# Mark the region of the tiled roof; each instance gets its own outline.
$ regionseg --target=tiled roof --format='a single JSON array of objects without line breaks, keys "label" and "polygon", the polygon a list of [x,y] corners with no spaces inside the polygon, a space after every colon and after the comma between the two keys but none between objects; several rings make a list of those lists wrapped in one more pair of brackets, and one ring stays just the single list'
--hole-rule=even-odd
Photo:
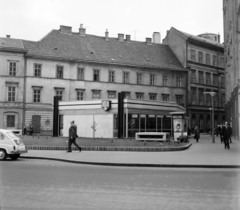
[{"label": "tiled roof", "polygon": [[106,41],[105,37],[101,37],[87,34],[85,36],[81,36],[77,33],[63,33],[58,30],[53,30],[39,42],[35,42],[24,41],[24,45],[28,50],[27,56],[36,56],[45,57],[51,59],[64,59],[78,61],[82,61],[102,63],[110,64],[125,65],[141,67],[148,67],[178,70],[184,70],[176,57],[167,45],[153,43],[149,45],[145,42],[133,41],[119,41],[118,38],[109,38]]},{"label": "tiled roof", "polygon": [[203,42],[208,44],[213,45],[220,47],[224,47],[224,45],[220,43],[216,42],[213,41],[206,38],[205,38],[198,36],[192,35],[185,32],[179,30],[173,27],[170,29],[173,29],[177,31],[179,33],[187,38],[188,38],[198,41]]},{"label": "tiled roof", "polygon": [[24,51],[25,50],[24,48],[23,41],[19,39],[5,38],[0,38],[0,49],[16,50]]}]

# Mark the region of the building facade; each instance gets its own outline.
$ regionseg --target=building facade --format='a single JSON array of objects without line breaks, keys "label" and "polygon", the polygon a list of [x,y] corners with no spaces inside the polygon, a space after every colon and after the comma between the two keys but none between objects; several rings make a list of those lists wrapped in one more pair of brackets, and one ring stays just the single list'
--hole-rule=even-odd
[{"label": "building facade", "polygon": [[[22,40],[17,40],[22,44],[18,55],[15,51],[6,53],[6,46],[1,45],[0,49],[1,57],[1,80],[3,81],[5,93],[1,100],[1,114],[8,117],[9,109],[6,109],[6,104],[9,105],[15,114],[16,118],[6,117],[6,122],[1,122],[3,128],[22,129],[23,126],[32,124],[35,133],[51,133],[53,125],[53,100],[54,96],[59,96],[61,101],[73,101],[111,99],[117,98],[117,92],[124,92],[126,98],[131,99],[155,101],[174,102],[182,106],[186,106],[187,71],[183,67],[169,47],[160,43],[152,42],[152,38],[146,38],[145,42],[132,41],[130,35],[118,34],[117,38],[109,37],[107,30],[103,37],[86,34],[86,30],[81,25],[78,32],[72,32],[72,28],[68,26],[60,26],[60,30],[53,30],[38,42]],[[12,59],[18,64],[16,70],[16,75],[10,74],[12,67],[9,63]],[[15,84],[14,100],[7,97],[11,94],[12,89],[7,86],[9,84]],[[15,106],[21,106],[21,110],[17,110]],[[7,38],[14,43],[16,39]],[[1,41],[7,39],[1,37]],[[14,80],[18,80],[17,84]]]},{"label": "building facade", "polygon": [[233,136],[238,139],[240,139],[240,88],[239,90],[240,82],[240,63],[239,61],[240,55],[240,1],[239,0],[223,0],[224,37],[225,54],[226,64],[226,108],[227,120],[231,123],[233,130]]},{"label": "building facade", "polygon": [[214,119],[214,125],[222,124],[225,120],[224,103],[225,105],[225,80],[224,57],[224,46],[220,42],[220,37],[216,34],[202,34],[198,36],[194,36],[178,30],[172,27],[167,33],[163,43],[168,45],[175,54],[181,63],[188,71],[186,106],[187,113],[190,119],[190,123],[192,130],[196,125],[204,132],[211,130],[211,123],[212,99],[210,94],[204,94],[207,92],[217,92],[213,99],[214,103],[214,110],[215,114]]}]

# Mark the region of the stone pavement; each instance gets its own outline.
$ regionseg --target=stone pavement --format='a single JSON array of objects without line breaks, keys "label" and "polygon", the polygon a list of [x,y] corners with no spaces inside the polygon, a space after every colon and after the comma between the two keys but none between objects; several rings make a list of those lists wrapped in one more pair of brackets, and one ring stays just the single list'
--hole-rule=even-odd
[{"label": "stone pavement", "polygon": [[81,151],[83,152],[74,151],[71,153],[66,153],[65,151],[53,150],[29,150],[27,154],[24,154],[20,157],[24,158],[39,159],[55,160],[73,163],[98,165],[121,166],[150,167],[185,167],[220,168],[240,168],[240,142],[237,140],[233,140],[232,144],[230,144],[231,149],[224,149],[224,145],[220,141],[219,137],[215,138],[216,142],[211,144],[211,137],[208,135],[202,135],[198,144],[194,139],[190,140],[191,145],[189,149],[180,151],[149,152],[141,152],[111,151]]}]

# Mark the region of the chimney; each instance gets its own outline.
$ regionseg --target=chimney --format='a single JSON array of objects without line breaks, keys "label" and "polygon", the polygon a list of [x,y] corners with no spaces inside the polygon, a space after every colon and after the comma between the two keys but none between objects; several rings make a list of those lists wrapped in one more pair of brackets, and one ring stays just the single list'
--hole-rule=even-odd
[{"label": "chimney", "polygon": [[6,35],[6,38],[11,38],[11,36],[10,35]]},{"label": "chimney", "polygon": [[68,26],[60,25],[60,32],[65,33],[70,33],[71,35],[72,31],[72,27]]},{"label": "chimney", "polygon": [[131,35],[126,35],[126,41],[131,41]]},{"label": "chimney", "polygon": [[217,35],[218,38],[217,39],[218,43],[220,43],[220,34]]},{"label": "chimney", "polygon": [[107,30],[106,28],[105,35],[105,40],[108,40],[109,36],[108,28]]},{"label": "chimney", "polygon": [[152,43],[152,39],[150,38],[146,38],[146,43],[147,45],[151,45]]},{"label": "chimney", "polygon": [[153,43],[158,44],[162,43],[161,42],[161,37],[160,32],[154,32],[153,35]]},{"label": "chimney", "polygon": [[119,33],[118,36],[118,40],[120,41],[124,41],[124,34]]},{"label": "chimney", "polygon": [[80,24],[79,33],[80,36],[85,36],[86,34],[86,30],[87,29],[83,28],[83,24]]}]

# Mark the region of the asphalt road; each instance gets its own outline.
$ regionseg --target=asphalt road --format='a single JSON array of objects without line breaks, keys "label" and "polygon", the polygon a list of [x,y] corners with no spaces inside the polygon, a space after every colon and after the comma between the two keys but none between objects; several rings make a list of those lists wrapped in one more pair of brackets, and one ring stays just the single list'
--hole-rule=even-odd
[{"label": "asphalt road", "polygon": [[20,159],[17,161],[0,161],[0,210],[30,210],[47,209],[70,210],[74,209],[115,210],[142,210],[156,210],[160,209],[167,210],[185,210],[192,209],[196,210],[200,209],[217,210],[235,210],[240,208],[240,169],[189,169],[183,168],[178,169],[113,167],[91,166],[59,162],[55,161],[41,160]]}]

